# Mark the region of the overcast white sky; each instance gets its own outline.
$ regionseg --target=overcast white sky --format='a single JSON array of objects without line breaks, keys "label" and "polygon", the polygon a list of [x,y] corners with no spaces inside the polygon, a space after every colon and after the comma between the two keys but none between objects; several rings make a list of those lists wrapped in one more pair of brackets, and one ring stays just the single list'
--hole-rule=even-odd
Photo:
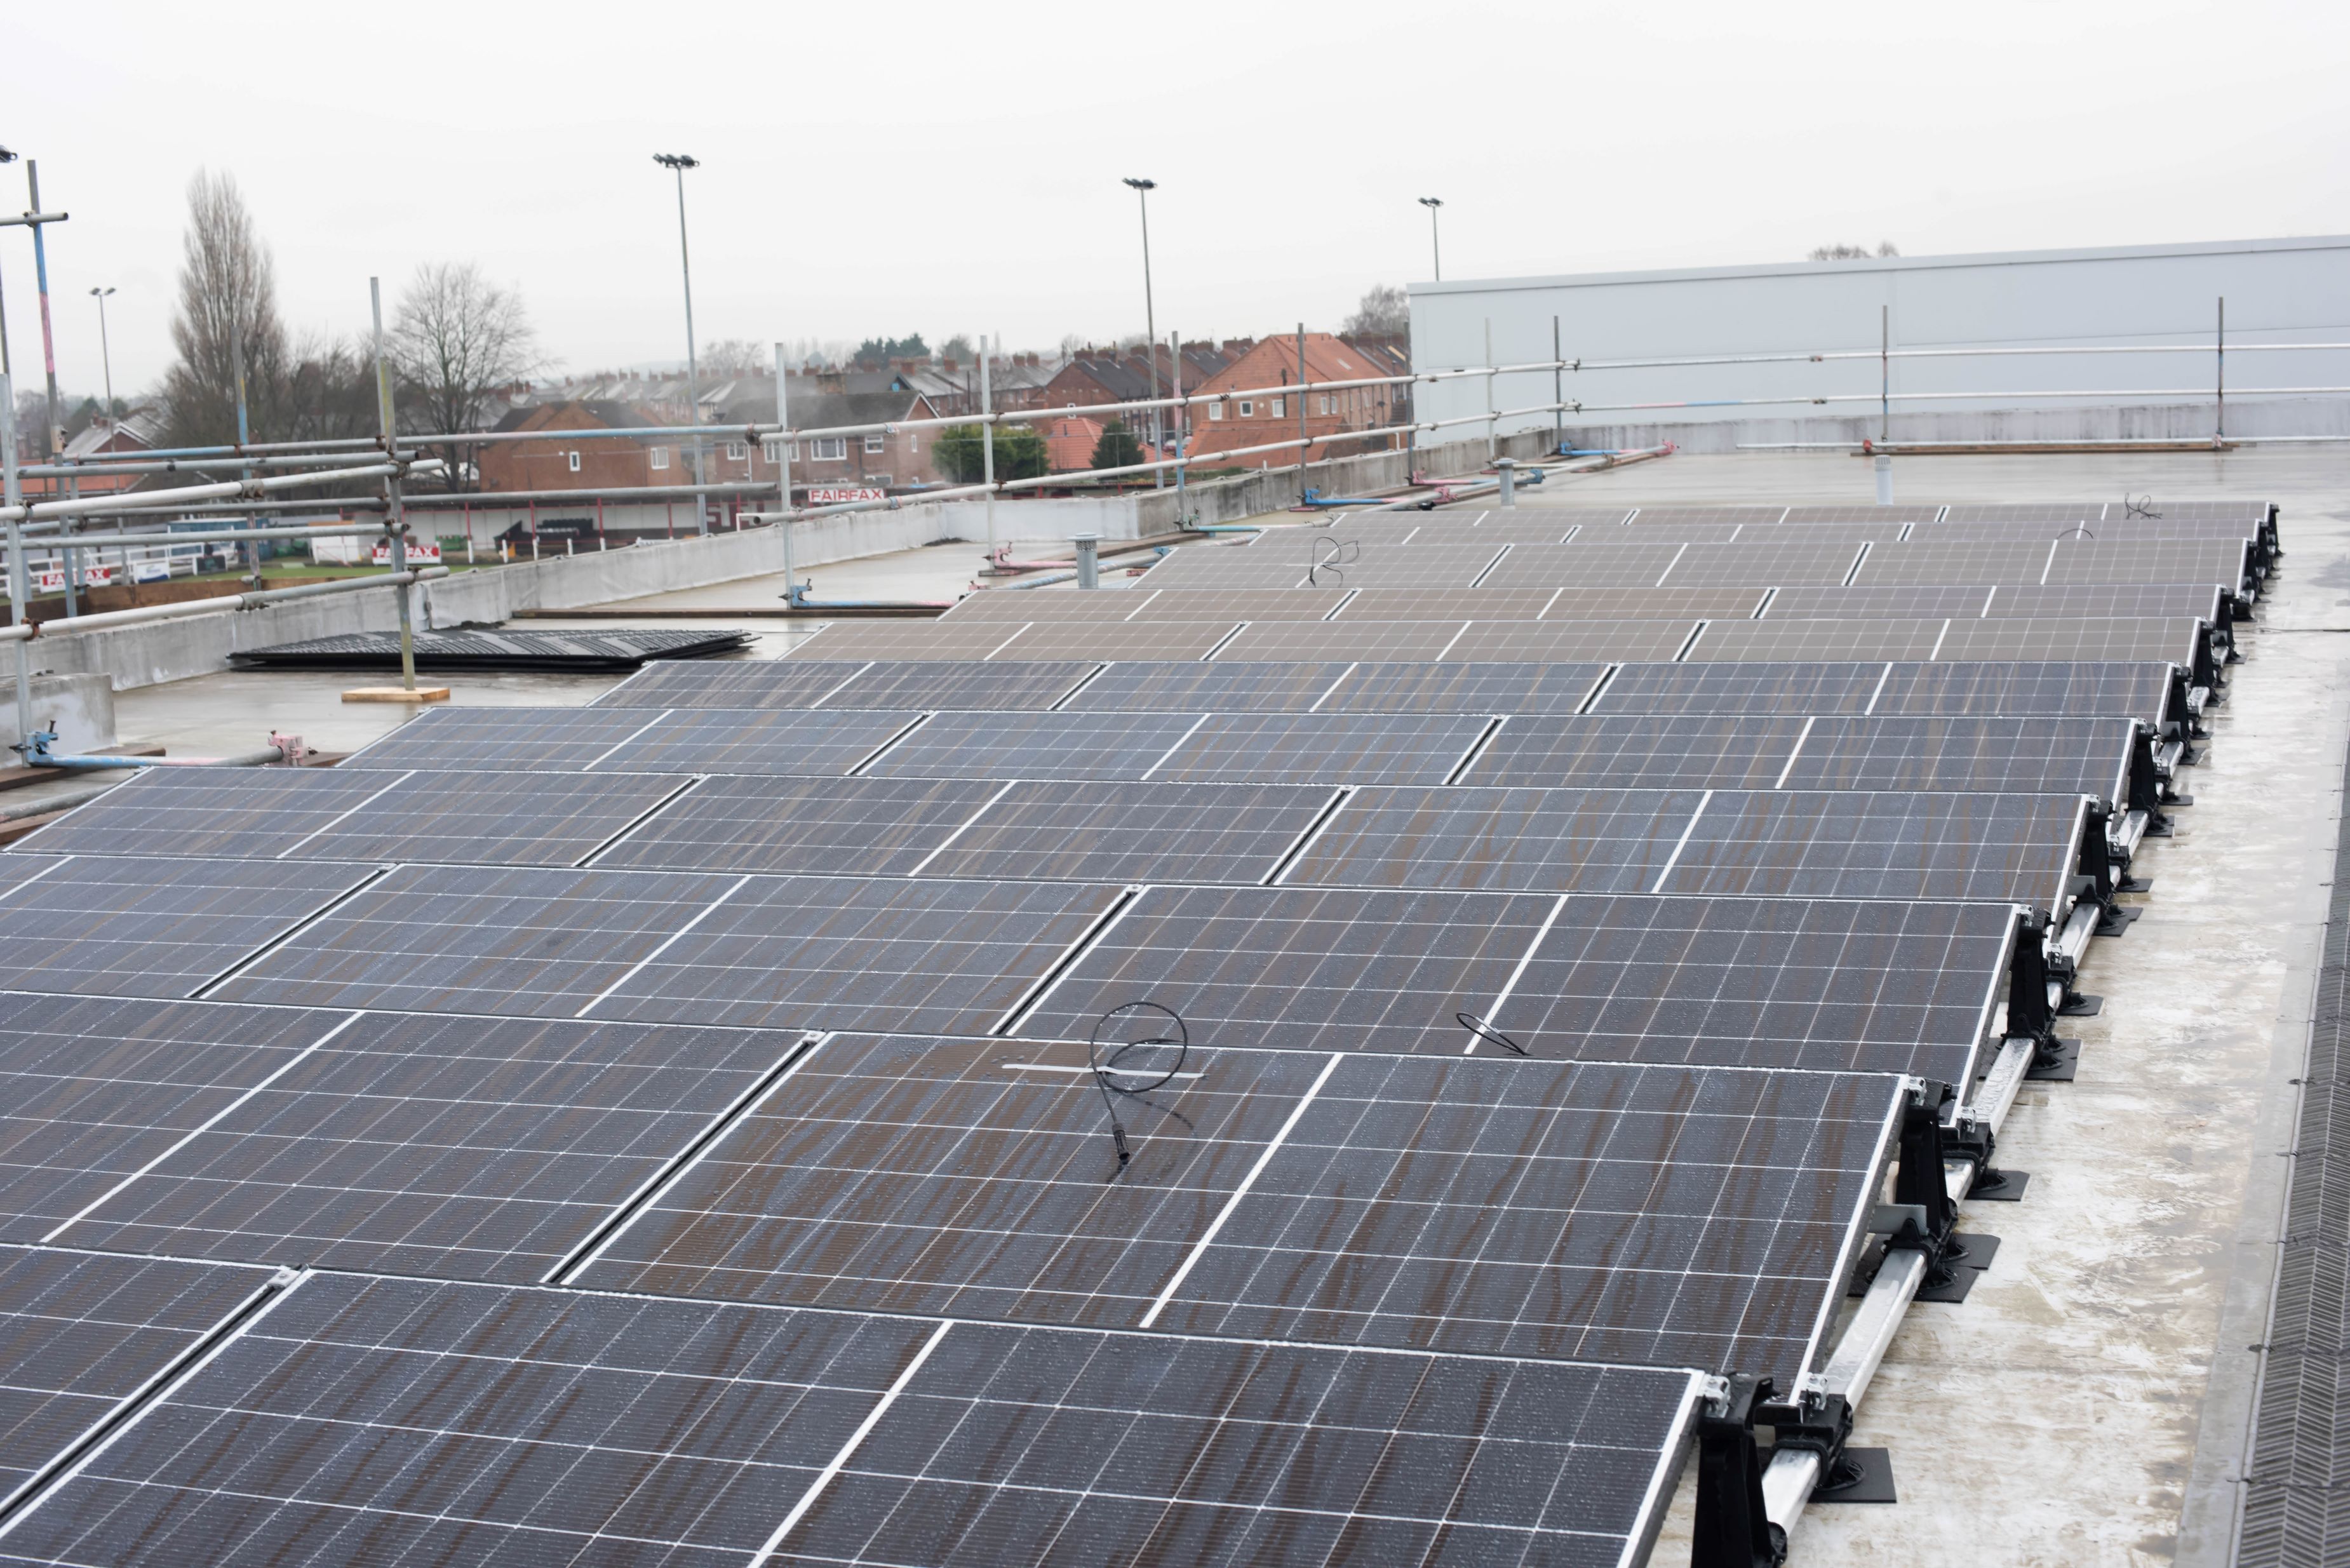
[{"label": "overcast white sky", "polygon": [[[2340,233],[2350,228],[2350,142],[2339,118],[2350,66],[2350,7],[2336,1],[1756,5],[1748,0],[1590,4],[1223,4],[1023,7],[919,1],[768,6],[470,4],[36,6],[0,3],[0,143],[40,161],[46,206],[73,213],[48,239],[61,380],[74,392],[99,385],[93,284],[108,284],[117,390],[147,387],[163,371],[187,180],[200,166],[234,173],[274,252],[289,325],[360,331],[371,273],[392,293],[421,261],[473,260],[522,290],[549,351],[577,371],[681,356],[674,189],[650,153],[690,151],[697,325],[703,340],[998,331],[1016,348],[1141,329],[1140,266],[1130,174],[1149,175],[1159,327],[1222,336],[1336,324],[1368,286],[1430,275],[1426,193],[1441,197],[1449,277],[1788,260],[1825,241],[1895,242],[1906,254]],[[0,230],[0,261],[19,386],[38,383],[31,247],[23,229]],[[0,171],[0,211],[24,207],[21,163]]]}]

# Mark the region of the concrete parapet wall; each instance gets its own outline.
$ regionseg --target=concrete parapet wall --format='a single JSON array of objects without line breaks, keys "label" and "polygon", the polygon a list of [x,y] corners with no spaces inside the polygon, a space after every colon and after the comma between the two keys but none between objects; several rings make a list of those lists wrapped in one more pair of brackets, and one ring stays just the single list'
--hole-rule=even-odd
[{"label": "concrete parapet wall", "polygon": [[[2077,441],[2126,440],[2210,441],[2219,415],[2212,400],[2192,403],[1893,413],[1888,426],[1893,442]],[[1692,453],[1726,452],[1760,443],[1853,442],[1877,438],[1882,428],[1877,411],[1858,415],[1601,424],[1569,421],[1567,436],[1577,447],[1649,447],[1668,441]],[[2350,438],[2350,400],[2314,400],[2251,401],[2228,407],[2224,423],[2229,437],[2317,436]]]}]

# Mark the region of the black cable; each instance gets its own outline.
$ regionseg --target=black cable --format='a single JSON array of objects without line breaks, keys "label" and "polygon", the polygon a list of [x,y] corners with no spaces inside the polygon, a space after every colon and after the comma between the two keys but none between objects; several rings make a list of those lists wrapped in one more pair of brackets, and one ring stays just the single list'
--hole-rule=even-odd
[{"label": "black cable", "polygon": [[2150,493],[2135,501],[2130,500],[2125,493],[2126,518],[2144,518],[2159,520],[2162,514],[2152,510],[2152,497]]},{"label": "black cable", "polygon": [[1465,1012],[1457,1012],[1455,1020],[1480,1040],[1498,1045],[1522,1057],[1527,1056],[1529,1053],[1513,1040],[1475,1015]]},{"label": "black cable", "polygon": [[[1124,1096],[1160,1110],[1144,1096],[1173,1080],[1184,1068],[1189,1050],[1188,1026],[1171,1008],[1147,1000],[1127,1002],[1107,1012],[1097,1019],[1088,1041],[1088,1065],[1102,1096],[1121,1173],[1131,1158],[1125,1128],[1118,1116],[1115,1096]],[[1131,1085],[1113,1081],[1113,1076],[1125,1071],[1120,1064],[1130,1051],[1176,1046],[1174,1062],[1153,1078],[1146,1071],[1130,1075],[1149,1079]],[[1159,1032],[1139,1039],[1116,1043],[1106,1059],[1102,1055],[1104,1032],[1120,1020],[1147,1014],[1163,1015],[1175,1033]]]}]

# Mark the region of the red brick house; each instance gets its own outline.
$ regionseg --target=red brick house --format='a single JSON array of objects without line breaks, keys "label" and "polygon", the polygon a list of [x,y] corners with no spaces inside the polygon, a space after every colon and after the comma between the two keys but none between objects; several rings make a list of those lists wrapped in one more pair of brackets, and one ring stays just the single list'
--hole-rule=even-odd
[{"label": "red brick house", "polygon": [[[1295,334],[1263,339],[1187,393],[1222,394],[1214,403],[1192,405],[1190,452],[1196,455],[1295,439],[1301,434],[1297,394],[1282,389],[1298,383],[1299,339]],[[1374,386],[1305,393],[1304,434],[1310,439],[1389,425],[1398,401],[1394,386]],[[1309,332],[1304,335],[1305,379],[1308,382],[1355,380],[1396,373],[1389,365],[1331,334]],[[1382,450],[1378,441],[1348,441],[1331,452],[1318,440],[1307,452],[1311,459]],[[1265,453],[1258,460],[1277,465],[1296,461],[1292,453]]]}]

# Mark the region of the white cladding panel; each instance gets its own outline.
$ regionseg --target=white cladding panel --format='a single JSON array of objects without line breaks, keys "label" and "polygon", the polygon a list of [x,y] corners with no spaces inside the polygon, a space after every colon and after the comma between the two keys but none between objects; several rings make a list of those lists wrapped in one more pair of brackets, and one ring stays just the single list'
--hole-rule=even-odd
[{"label": "white cladding panel", "polygon": [[[1866,360],[1583,370],[1564,376],[1564,394],[1590,410],[1571,424],[1873,416],[1880,386],[1880,322],[1889,322],[1892,347],[1915,349],[2065,345],[2199,346],[2177,352],[1891,360],[1893,392],[2014,393],[2012,397],[1896,399],[1893,413],[2212,400],[2218,369],[2212,350],[2220,297],[2226,297],[2229,398],[2256,400],[2259,388],[2350,388],[2350,351],[2265,354],[2245,350],[2255,342],[2350,341],[2350,236],[2234,243],[1912,258],[1422,284],[1410,288],[1413,363],[1424,369],[1485,364],[1488,323],[1494,364],[1552,358],[1555,317],[1563,357],[1591,360],[1861,350]],[[1488,406],[1482,378],[1419,389],[1422,417],[1471,415]],[[1545,372],[1497,378],[1492,406],[1504,409],[1550,401],[1552,376]],[[1789,400],[1759,405],[1629,411],[1607,406],[1740,398]],[[1501,421],[1503,430],[1548,424],[1547,415]],[[2107,391],[2116,398],[2054,398],[2054,391]],[[1865,400],[1813,404],[1806,400],[1834,394]]]}]

